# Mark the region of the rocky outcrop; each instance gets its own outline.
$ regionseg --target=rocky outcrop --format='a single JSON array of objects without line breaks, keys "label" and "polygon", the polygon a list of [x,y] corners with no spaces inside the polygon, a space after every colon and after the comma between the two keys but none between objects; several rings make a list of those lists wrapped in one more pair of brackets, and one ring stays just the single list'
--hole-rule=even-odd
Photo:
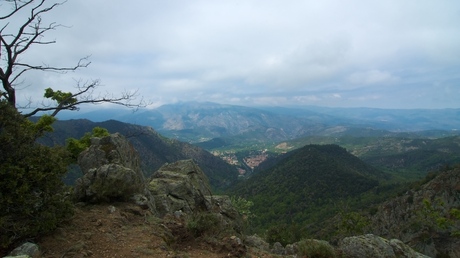
[{"label": "rocky outcrop", "polygon": [[426,258],[430,257],[422,254],[418,253],[400,241],[396,239],[388,240],[378,236],[370,234],[358,236],[348,237],[341,240],[338,248],[345,257],[356,258],[366,257],[385,258],[407,257],[408,258]]},{"label": "rocky outcrop", "polygon": [[206,177],[202,170],[191,160],[183,160],[170,164],[166,164],[153,174],[148,187],[155,200],[155,205],[160,215],[161,216],[178,211],[189,213],[193,211],[204,211],[209,210],[212,206],[210,201],[205,196],[211,196],[211,190]]},{"label": "rocky outcrop", "polygon": [[[383,203],[379,208],[377,212],[372,218],[372,232],[378,235],[388,238],[396,238],[401,240],[417,250],[429,256],[446,255],[453,257],[460,257],[460,239],[451,235],[460,229],[460,221],[450,214],[453,208],[459,209],[460,205],[460,168],[455,168],[440,173],[436,177],[424,184],[412,190],[407,192],[401,196]],[[445,222],[442,226],[438,223],[443,221]]]},{"label": "rocky outcrop", "polygon": [[241,232],[243,223],[242,218],[233,206],[229,196],[213,196],[206,176],[200,168],[194,161],[189,159],[175,162],[170,164],[166,164],[153,174],[148,187],[155,201],[155,206],[159,216],[162,217],[168,214],[173,214],[179,216],[185,215],[186,216],[202,212],[215,214],[219,219],[220,226],[224,228],[231,228],[237,232]]},{"label": "rocky outcrop", "polygon": [[123,201],[134,199],[138,202],[143,202],[153,210],[150,194],[147,190],[146,186],[146,182],[141,169],[139,156],[136,151],[122,135],[116,133],[109,136],[101,138],[95,137],[91,139],[91,146],[79,155],[78,163],[83,173],[83,177],[77,180],[74,190],[75,198],[80,201],[91,202],[104,202],[116,200]]},{"label": "rocky outcrop", "polygon": [[202,212],[208,212],[216,214],[220,219],[223,226],[229,226],[240,232],[242,221],[240,214],[234,209],[230,199],[226,196],[213,196],[206,176],[199,166],[192,160],[183,160],[164,165],[153,174],[149,182],[144,177],[140,165],[139,157],[136,151],[122,135],[117,133],[106,137],[91,139],[91,146],[80,154],[78,162],[84,175],[76,181],[74,190],[75,198],[79,201],[95,203],[99,202],[122,201],[130,201],[150,209],[156,215],[163,217],[167,214],[180,214],[184,215]]},{"label": "rocky outcrop", "polygon": [[259,236],[255,234],[256,235],[248,236],[244,239],[244,243],[249,246],[266,252],[270,251],[270,248],[269,243],[268,243],[260,237]]}]

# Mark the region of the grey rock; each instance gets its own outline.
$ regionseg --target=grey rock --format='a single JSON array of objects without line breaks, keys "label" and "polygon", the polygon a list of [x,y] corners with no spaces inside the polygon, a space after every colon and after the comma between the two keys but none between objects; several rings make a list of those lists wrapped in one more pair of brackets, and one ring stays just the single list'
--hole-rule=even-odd
[{"label": "grey rock", "polygon": [[248,236],[244,239],[244,243],[248,246],[252,247],[265,251],[270,251],[269,243],[268,243],[262,239],[262,238],[257,235],[251,235],[253,236]]},{"label": "grey rock", "polygon": [[277,242],[276,241],[273,245],[272,250],[271,248],[271,253],[279,255],[284,255],[286,254],[286,250],[285,249],[282,245],[281,243]]},{"label": "grey rock", "polygon": [[30,257],[35,258],[40,256],[40,253],[38,245],[34,244],[35,243],[26,242],[9,253],[9,256],[14,257]]},{"label": "grey rock", "polygon": [[83,177],[77,179],[74,189],[74,195],[77,201],[90,202],[107,202],[115,200],[120,201],[131,201],[145,208],[149,208],[155,215],[155,208],[153,198],[148,190],[146,181],[140,166],[140,159],[138,153],[127,140],[127,139],[120,134],[116,133],[109,136],[100,138],[95,137],[91,139],[91,146],[79,155],[78,163],[83,173]]},{"label": "grey rock", "polygon": [[298,252],[299,251],[297,243],[293,243],[295,244],[287,244],[285,248],[285,254],[288,255],[296,255]]},{"label": "grey rock", "polygon": [[131,144],[127,141],[125,137],[118,133],[114,133],[109,136],[100,138],[94,136],[91,140],[91,146],[79,155],[78,162],[83,174],[85,174],[91,169],[99,167],[106,164],[118,164],[131,169],[137,174],[143,177],[140,165],[140,158],[137,152]]},{"label": "grey rock", "polygon": [[201,169],[191,160],[182,160],[171,164],[166,164],[153,174],[150,182],[148,188],[155,201],[155,206],[161,216],[180,210],[186,213],[190,213],[193,211],[209,211],[212,207],[212,203],[204,196],[211,196],[211,190],[207,178]]},{"label": "grey rock", "polygon": [[212,212],[218,215],[223,226],[227,228],[231,228],[240,234],[242,232],[244,223],[243,218],[239,213],[234,207],[229,196],[221,195],[216,195],[212,196],[204,196],[212,206],[209,208],[209,212]]},{"label": "grey rock", "polygon": [[97,202],[115,200],[128,200],[135,194],[144,191],[145,183],[132,169],[116,164],[105,164],[98,168],[91,169],[86,173],[82,179],[78,179],[76,183],[75,192],[78,200],[93,202]]},{"label": "grey rock", "polygon": [[111,204],[108,208],[108,212],[111,214],[115,212],[116,211],[116,207],[115,207],[112,205]]},{"label": "grey rock", "polygon": [[371,234],[366,234],[366,235],[347,237],[343,239],[339,242],[339,248],[345,257],[368,257],[385,258],[408,257],[414,258],[417,257],[429,257],[422,254],[416,252],[408,246],[398,240],[388,240],[378,236]]},{"label": "grey rock", "polygon": [[398,257],[417,258],[430,257],[425,255],[424,255],[415,251],[407,245],[402,242],[401,240],[396,239],[392,239],[388,241],[393,250],[397,258]]}]

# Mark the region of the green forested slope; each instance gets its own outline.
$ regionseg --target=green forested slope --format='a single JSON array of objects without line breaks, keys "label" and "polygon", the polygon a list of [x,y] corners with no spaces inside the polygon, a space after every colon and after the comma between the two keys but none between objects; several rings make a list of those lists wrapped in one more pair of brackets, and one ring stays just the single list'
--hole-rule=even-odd
[{"label": "green forested slope", "polygon": [[232,193],[243,197],[255,203],[253,209],[256,217],[252,219],[252,224],[257,232],[274,226],[289,225],[295,225],[306,234],[306,228],[312,224],[323,221],[328,217],[332,217],[338,209],[339,203],[355,198],[366,192],[379,186],[379,181],[385,180],[385,174],[366,164],[356,157],[348,153],[345,149],[335,145],[309,145],[291,152],[279,158],[271,167],[256,174],[247,180],[242,182],[232,189]]},{"label": "green forested slope", "polygon": [[428,173],[446,165],[453,165],[460,162],[460,136],[450,136],[434,138],[423,137],[416,133],[401,133],[388,136],[374,137],[360,136],[324,137],[306,137],[286,142],[286,146],[293,148],[300,147],[308,143],[319,144],[336,144],[345,148],[351,153],[372,166],[396,176],[395,179],[412,181],[421,179]]}]

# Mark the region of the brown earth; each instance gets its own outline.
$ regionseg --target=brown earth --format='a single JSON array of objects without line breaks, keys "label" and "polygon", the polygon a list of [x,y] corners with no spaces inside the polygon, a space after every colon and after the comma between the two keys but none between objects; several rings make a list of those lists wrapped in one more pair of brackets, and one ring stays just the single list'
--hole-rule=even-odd
[{"label": "brown earth", "polygon": [[184,219],[168,216],[162,219],[153,216],[150,212],[132,204],[124,203],[113,203],[115,204],[83,205],[76,208],[74,216],[52,233],[39,239],[38,243],[43,257],[170,257],[208,257],[212,258],[223,257],[272,257],[272,255],[253,249],[249,249],[238,242],[238,238],[231,236],[218,237],[208,236],[194,237],[187,229]]}]

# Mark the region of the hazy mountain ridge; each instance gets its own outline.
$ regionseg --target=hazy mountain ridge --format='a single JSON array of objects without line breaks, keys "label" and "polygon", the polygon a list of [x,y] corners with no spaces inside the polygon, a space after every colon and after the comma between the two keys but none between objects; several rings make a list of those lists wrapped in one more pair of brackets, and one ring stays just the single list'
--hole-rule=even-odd
[{"label": "hazy mountain ridge", "polygon": [[460,129],[460,109],[449,109],[425,110],[421,109],[405,110],[376,109],[368,108],[335,108],[315,107],[311,106],[290,108],[282,107],[249,107],[219,104],[208,102],[183,102],[174,104],[167,104],[151,110],[139,110],[135,112],[128,111],[101,110],[85,113],[69,113],[61,115],[62,119],[77,118],[85,118],[95,121],[102,121],[110,118],[130,123],[150,126],[165,136],[189,142],[200,142],[220,137],[231,137],[239,135],[249,135],[256,141],[283,141],[307,135],[342,135],[348,133],[357,133],[364,128],[375,130],[384,133],[411,131],[434,130],[445,130],[449,131]]}]

